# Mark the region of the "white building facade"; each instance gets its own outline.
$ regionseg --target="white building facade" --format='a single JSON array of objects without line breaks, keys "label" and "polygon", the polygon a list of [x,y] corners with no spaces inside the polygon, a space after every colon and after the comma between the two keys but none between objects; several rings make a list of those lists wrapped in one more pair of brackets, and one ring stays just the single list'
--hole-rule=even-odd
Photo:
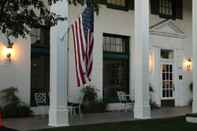
[{"label": "white building facade", "polygon": [[[150,118],[150,108],[149,99],[155,104],[160,107],[166,106],[189,106],[193,97],[193,111],[197,112],[197,96],[193,96],[197,90],[195,81],[197,78],[197,70],[194,68],[196,64],[197,41],[195,37],[191,37],[197,35],[197,4],[196,0],[135,0],[135,4],[126,0],[119,2],[115,0],[107,0],[106,2],[99,5],[99,14],[95,16],[94,49],[93,54],[94,56],[92,80],[92,84],[97,90],[98,95],[100,99],[105,100],[109,103],[108,110],[114,110],[119,109],[116,92],[120,90],[130,95],[131,99],[135,100],[134,111],[135,118]],[[68,125],[68,115],[67,102],[78,102],[80,97],[81,88],[77,88],[75,71],[74,44],[73,45],[72,31],[68,29],[72,23],[76,20],[85,7],[68,5],[67,0],[63,0],[51,6],[51,11],[61,15],[63,17],[68,18],[64,21],[59,21],[57,25],[51,28],[50,43],[50,51],[47,45],[45,51],[41,50],[46,46],[38,47],[40,46],[32,47],[35,42],[35,38],[22,39],[14,41],[14,46],[15,54],[12,58],[11,63],[5,63],[6,59],[4,54],[0,52],[1,55],[0,62],[0,90],[12,86],[19,88],[18,96],[29,105],[32,105],[32,93],[34,89],[44,87],[44,91],[50,93],[50,109],[47,105],[44,113],[49,113],[49,125],[56,126]],[[38,65],[43,59],[46,63],[39,67],[38,72],[47,68],[48,70],[43,74],[37,74],[33,67]],[[2,36],[1,41],[0,51],[4,48],[6,41]],[[36,113],[40,113],[39,108],[32,107]],[[193,94],[189,87],[193,81]],[[38,84],[41,78],[46,83]],[[50,58],[50,71],[48,67]],[[41,55],[48,57],[39,57]],[[49,78],[49,71],[50,73],[50,81]]]}]

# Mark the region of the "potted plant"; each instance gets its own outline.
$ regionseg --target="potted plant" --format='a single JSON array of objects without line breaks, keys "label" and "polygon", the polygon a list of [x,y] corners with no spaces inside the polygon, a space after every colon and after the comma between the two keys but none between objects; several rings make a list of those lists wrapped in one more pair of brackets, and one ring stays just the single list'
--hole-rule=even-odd
[{"label": "potted plant", "polygon": [[82,91],[84,95],[83,94],[82,107],[82,112],[85,113],[90,113],[103,112],[105,111],[106,105],[102,100],[98,100],[97,95],[96,88],[95,90],[94,86],[88,85],[89,86],[85,86],[82,90]]},{"label": "potted plant", "polygon": [[151,109],[158,109],[159,107],[153,100],[154,90],[151,84],[149,84],[149,88],[150,96],[150,103]]}]

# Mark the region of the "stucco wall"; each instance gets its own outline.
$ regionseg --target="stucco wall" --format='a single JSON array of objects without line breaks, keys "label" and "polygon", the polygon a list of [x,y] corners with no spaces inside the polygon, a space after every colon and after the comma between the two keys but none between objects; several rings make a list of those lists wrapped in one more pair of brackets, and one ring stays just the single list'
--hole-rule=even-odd
[{"label": "stucco wall", "polygon": [[13,50],[14,54],[11,59],[12,59],[10,63],[7,63],[6,60],[5,56],[3,52],[3,51],[6,46],[7,42],[4,36],[2,35],[1,34],[0,49],[1,56],[0,63],[0,90],[5,89],[10,87],[14,87],[18,88],[18,94],[17,94],[22,101],[28,104],[30,103],[30,59],[30,44],[31,42],[29,37],[28,37],[25,39],[20,38],[16,40],[12,41],[14,42]]}]

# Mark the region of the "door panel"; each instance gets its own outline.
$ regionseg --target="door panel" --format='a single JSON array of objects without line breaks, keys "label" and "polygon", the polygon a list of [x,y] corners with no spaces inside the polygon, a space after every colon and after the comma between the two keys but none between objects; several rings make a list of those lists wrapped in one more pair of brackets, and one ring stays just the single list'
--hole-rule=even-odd
[{"label": "door panel", "polygon": [[174,99],[174,89],[175,91],[174,87],[173,72],[173,64],[171,63],[164,63],[162,64],[161,65],[161,82],[162,86],[161,84],[162,90],[162,100],[169,99],[167,100],[171,99]]},{"label": "door panel", "polygon": [[164,107],[174,107],[175,105],[175,92],[174,79],[173,75],[174,75],[173,67],[173,63],[171,62],[164,62],[162,63],[161,64],[161,106]]}]

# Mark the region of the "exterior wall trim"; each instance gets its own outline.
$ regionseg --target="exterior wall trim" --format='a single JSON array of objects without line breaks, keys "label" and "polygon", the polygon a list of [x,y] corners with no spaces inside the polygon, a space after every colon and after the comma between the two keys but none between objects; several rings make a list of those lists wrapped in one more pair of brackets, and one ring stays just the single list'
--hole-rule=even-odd
[{"label": "exterior wall trim", "polygon": [[[186,37],[185,33],[175,24],[173,20],[164,20],[150,27],[150,34],[152,35],[156,35],[160,36],[169,37],[176,38],[185,39]],[[173,30],[174,32],[175,33],[167,32],[160,31],[158,30],[164,27],[167,26]]]},{"label": "exterior wall trim", "polygon": [[153,35],[159,36],[168,37],[177,38],[184,39],[187,37],[183,34],[177,34],[162,32],[154,31],[150,31],[150,34]]}]

